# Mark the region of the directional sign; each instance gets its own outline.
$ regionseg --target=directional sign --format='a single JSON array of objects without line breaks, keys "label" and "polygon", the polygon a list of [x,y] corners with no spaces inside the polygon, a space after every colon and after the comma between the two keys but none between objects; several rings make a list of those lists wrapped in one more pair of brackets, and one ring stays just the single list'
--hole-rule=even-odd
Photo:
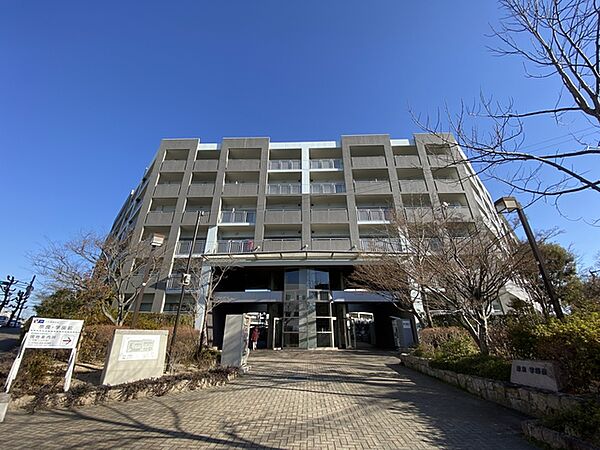
[{"label": "directional sign", "polygon": [[26,348],[68,349],[75,349],[83,324],[84,320],[49,319],[47,318],[33,318],[25,343]]}]

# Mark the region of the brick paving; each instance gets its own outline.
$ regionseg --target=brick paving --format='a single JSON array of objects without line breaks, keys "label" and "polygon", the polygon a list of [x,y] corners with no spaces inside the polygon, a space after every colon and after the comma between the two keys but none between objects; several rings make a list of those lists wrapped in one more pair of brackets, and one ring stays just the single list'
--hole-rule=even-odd
[{"label": "brick paving", "polygon": [[400,366],[396,357],[384,352],[316,351],[277,352],[258,351],[250,357],[251,372],[224,387],[169,395],[163,397],[68,410],[43,412],[32,414],[10,412],[0,430],[7,448],[47,449],[109,448],[178,449],[186,448],[409,449],[447,448],[452,449],[534,449],[519,433],[519,424],[524,416],[476,398],[457,389]]}]

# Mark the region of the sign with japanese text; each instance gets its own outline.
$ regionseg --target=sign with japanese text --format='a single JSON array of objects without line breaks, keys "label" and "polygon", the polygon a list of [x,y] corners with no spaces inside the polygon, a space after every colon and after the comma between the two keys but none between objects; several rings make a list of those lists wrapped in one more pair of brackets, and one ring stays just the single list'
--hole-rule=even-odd
[{"label": "sign with japanese text", "polygon": [[156,360],[159,356],[160,335],[124,335],[121,345],[118,360],[120,361],[143,360]]},{"label": "sign with japanese text", "polygon": [[25,341],[25,348],[32,348],[61,349],[75,349],[83,326],[84,320],[78,320],[56,319],[38,318],[32,318],[32,322]]}]

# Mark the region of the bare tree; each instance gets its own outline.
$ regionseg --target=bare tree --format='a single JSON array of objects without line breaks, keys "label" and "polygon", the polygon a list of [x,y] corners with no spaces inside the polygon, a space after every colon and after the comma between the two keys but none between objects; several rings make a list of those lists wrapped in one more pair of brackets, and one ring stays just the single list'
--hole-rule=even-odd
[{"label": "bare tree", "polygon": [[358,267],[354,276],[355,282],[392,298],[405,310],[411,312],[422,321],[426,322],[411,304],[410,292],[415,290],[415,286],[427,294],[428,308],[453,315],[472,337],[484,355],[490,351],[489,321],[494,311],[493,306],[499,299],[502,291],[509,282],[517,280],[520,266],[527,260],[528,252],[507,234],[500,235],[481,222],[464,222],[450,216],[445,209],[426,220],[408,221],[402,217],[398,218],[390,229],[390,238],[403,240],[407,252],[383,253],[374,262]]},{"label": "bare tree", "polygon": [[46,287],[52,290],[67,289],[73,292],[85,294],[90,301],[97,302],[104,316],[116,325],[123,325],[129,313],[130,309],[144,282],[142,274],[149,265],[151,275],[156,271],[161,260],[161,252],[152,252],[150,243],[145,241],[133,242],[130,236],[120,239],[111,236],[105,237],[89,232],[63,243],[52,242],[38,253],[30,256],[31,264],[37,268],[46,281]]},{"label": "bare tree", "polygon": [[[212,325],[212,314],[215,308],[219,305],[231,301],[231,299],[223,296],[215,297],[215,292],[224,280],[230,275],[231,271],[236,268],[236,264],[229,260],[225,259],[221,259],[213,261],[207,261],[205,255],[201,258],[193,259],[190,268],[190,283],[186,290],[193,299],[193,303],[190,307],[191,312],[201,320],[197,327],[200,329],[200,348],[202,349],[206,344],[210,344],[212,338],[208,334],[208,327]],[[182,272],[184,269],[175,267],[174,272]]]},{"label": "bare tree", "polygon": [[[498,27],[492,30],[492,34],[500,43],[500,47],[492,49],[497,55],[522,58],[527,78],[548,78],[556,80],[562,88],[551,103],[530,111],[520,111],[512,100],[502,104],[484,95],[470,107],[463,103],[459,113],[452,113],[448,107],[434,120],[429,119],[424,123],[416,119],[425,130],[435,134],[450,144],[458,143],[467,153],[471,162],[475,162],[478,171],[536,199],[541,197],[554,198],[556,206],[561,196],[587,190],[600,193],[600,178],[585,163],[600,154],[600,5],[596,0],[499,0],[505,15]],[[528,120],[539,117],[553,118],[559,126],[565,115],[577,115],[590,124],[587,128],[565,135],[575,148],[563,149],[560,141],[544,146],[538,150],[523,148]],[[440,130],[454,133],[456,142]]]}]

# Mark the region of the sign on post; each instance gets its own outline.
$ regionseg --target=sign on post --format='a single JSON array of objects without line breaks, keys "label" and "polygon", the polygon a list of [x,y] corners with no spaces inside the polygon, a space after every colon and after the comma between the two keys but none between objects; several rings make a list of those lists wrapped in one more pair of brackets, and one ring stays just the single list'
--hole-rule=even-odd
[{"label": "sign on post", "polygon": [[82,320],[76,320],[45,318],[36,318],[32,319],[29,330],[26,334],[21,345],[17,356],[12,366],[5,384],[5,391],[9,392],[12,383],[15,379],[21,363],[24,352],[27,348],[36,349],[70,349],[71,351],[67,371],[65,375],[64,392],[68,391],[70,384],[75,363],[77,349],[77,345],[84,321]]}]

